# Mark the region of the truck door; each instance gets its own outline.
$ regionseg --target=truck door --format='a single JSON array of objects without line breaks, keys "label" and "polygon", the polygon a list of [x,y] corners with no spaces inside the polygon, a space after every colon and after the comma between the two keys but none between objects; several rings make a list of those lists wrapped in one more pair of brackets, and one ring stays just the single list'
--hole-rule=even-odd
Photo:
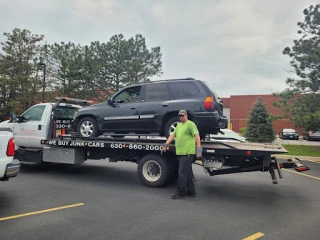
[{"label": "truck door", "polygon": [[22,122],[16,122],[14,126],[14,130],[13,131],[16,145],[20,147],[30,147],[34,148],[41,147],[41,139],[44,139],[46,134],[46,130],[44,129],[45,125],[43,122],[44,114],[46,107],[50,107],[47,105],[43,105],[39,104],[41,105],[36,105],[32,107],[25,112],[21,115],[23,118]]}]

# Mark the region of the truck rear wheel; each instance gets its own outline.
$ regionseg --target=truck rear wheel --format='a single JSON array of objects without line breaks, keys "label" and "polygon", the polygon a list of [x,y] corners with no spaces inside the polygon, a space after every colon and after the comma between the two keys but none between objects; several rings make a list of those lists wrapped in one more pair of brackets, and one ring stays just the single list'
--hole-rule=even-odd
[{"label": "truck rear wheel", "polygon": [[145,185],[149,187],[161,187],[165,184],[166,184],[169,179],[171,174],[171,170],[170,169],[171,165],[162,157],[158,155],[153,154],[149,154],[143,157],[142,157],[138,164],[138,176],[141,182]]}]

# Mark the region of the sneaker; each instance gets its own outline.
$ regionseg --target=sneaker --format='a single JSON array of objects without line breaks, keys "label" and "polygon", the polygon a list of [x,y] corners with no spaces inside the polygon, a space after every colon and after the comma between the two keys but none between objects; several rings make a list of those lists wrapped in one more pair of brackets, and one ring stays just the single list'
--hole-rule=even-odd
[{"label": "sneaker", "polygon": [[174,199],[180,199],[187,196],[187,194],[182,194],[178,192],[177,192],[173,194],[172,194],[171,198]]}]

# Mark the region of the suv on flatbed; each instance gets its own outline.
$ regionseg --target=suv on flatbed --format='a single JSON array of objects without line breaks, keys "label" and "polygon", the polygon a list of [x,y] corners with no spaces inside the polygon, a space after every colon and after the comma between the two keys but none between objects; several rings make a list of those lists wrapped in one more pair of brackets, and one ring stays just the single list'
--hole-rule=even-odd
[{"label": "suv on flatbed", "polygon": [[117,92],[105,102],[89,106],[79,109],[75,116],[74,125],[74,130],[82,137],[96,137],[102,134],[112,136],[120,135],[137,134],[149,134],[168,137],[175,128],[179,121],[178,114],[179,110],[184,109],[188,112],[189,119],[195,122],[199,130],[201,138],[204,138],[206,134],[216,134],[222,129],[227,127],[228,123],[227,119],[223,114],[223,108],[222,101],[216,93],[209,88],[205,82],[191,78],[181,79],[155,81],[129,86],[122,89]]}]

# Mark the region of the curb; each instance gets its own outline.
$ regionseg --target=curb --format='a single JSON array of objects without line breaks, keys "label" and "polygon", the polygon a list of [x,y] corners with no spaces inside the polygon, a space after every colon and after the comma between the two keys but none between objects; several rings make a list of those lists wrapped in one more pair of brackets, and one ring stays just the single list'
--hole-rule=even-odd
[{"label": "curb", "polygon": [[282,159],[287,160],[293,158],[299,158],[300,160],[311,161],[320,163],[320,157],[316,157],[302,156],[285,155],[280,154],[276,154],[271,156],[275,156],[278,159]]}]

